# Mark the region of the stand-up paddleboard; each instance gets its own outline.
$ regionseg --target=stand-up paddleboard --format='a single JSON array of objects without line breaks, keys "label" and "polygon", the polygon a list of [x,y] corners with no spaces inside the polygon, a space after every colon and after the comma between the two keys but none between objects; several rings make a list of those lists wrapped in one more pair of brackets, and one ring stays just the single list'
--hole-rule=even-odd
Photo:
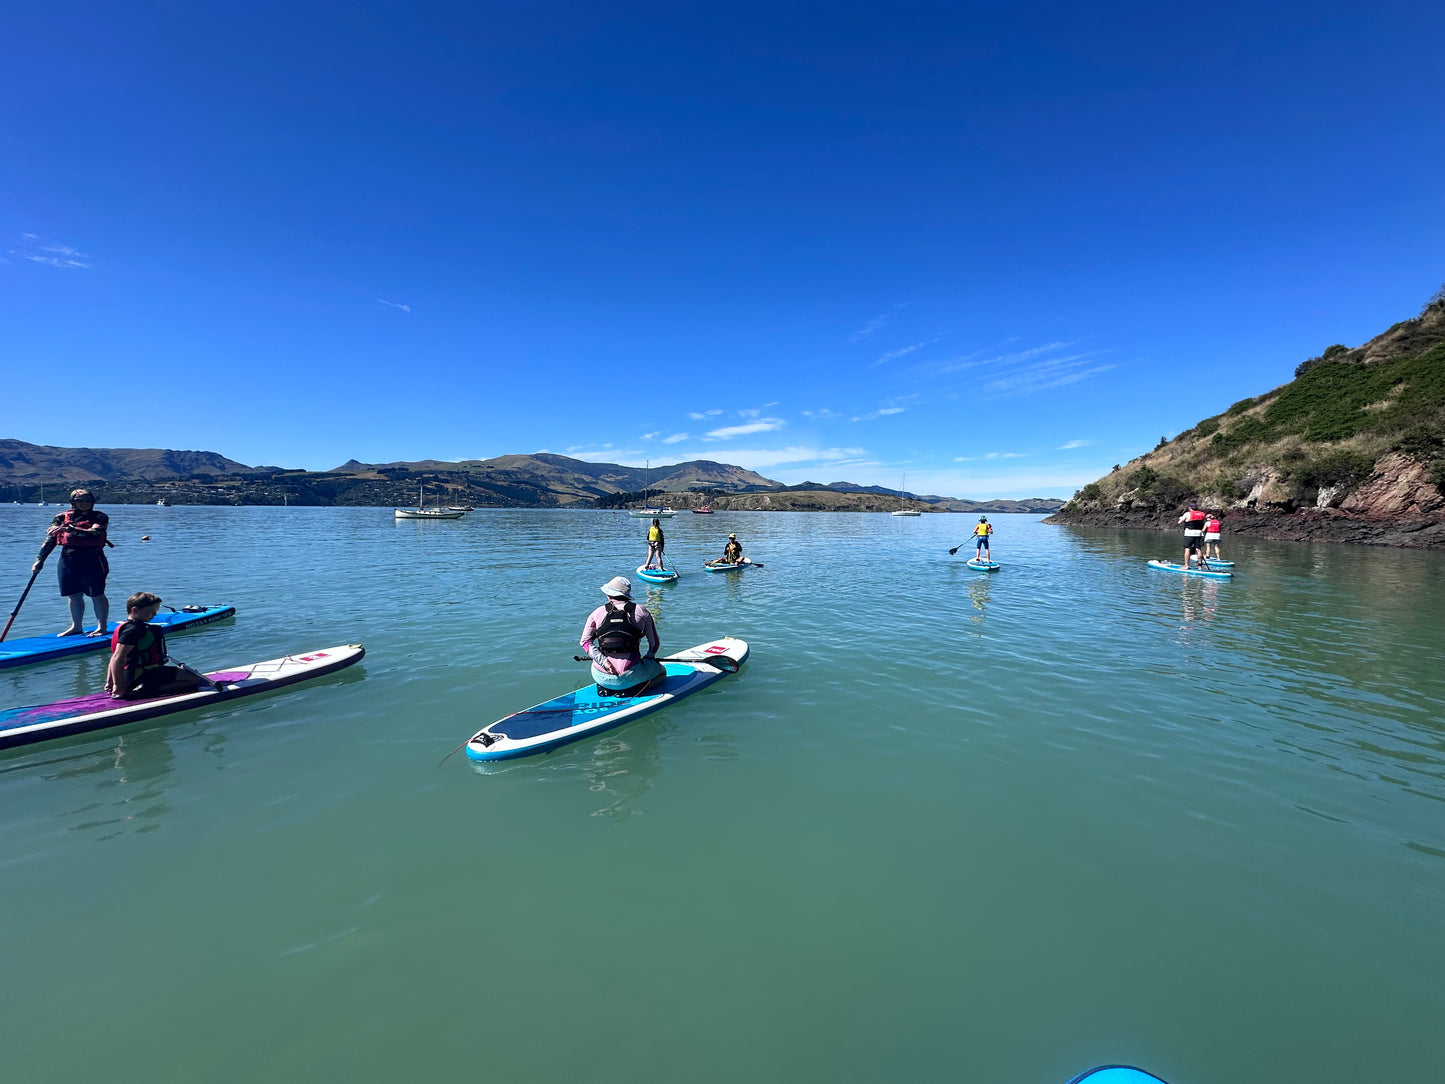
[{"label": "stand-up paddleboard", "polygon": [[1067,1084],[1107,1084],[1166,1084],[1162,1079],[1140,1069],[1119,1065],[1108,1065],[1094,1068],[1070,1079]]},{"label": "stand-up paddleboard", "polygon": [[968,567],[977,571],[990,572],[995,572],[999,570],[1001,566],[998,562],[987,561],[976,559],[970,559],[966,562]]},{"label": "stand-up paddleboard", "polygon": [[657,710],[702,689],[733,672],[746,660],[749,649],[744,640],[727,637],[668,656],[663,666],[667,676],[636,697],[601,696],[593,684],[505,717],[478,732],[466,743],[466,756],[475,762],[516,758],[538,753],[612,729]]},{"label": "stand-up paddleboard", "polygon": [[1214,559],[1206,559],[1206,566],[1211,569],[1228,568],[1233,568],[1236,562]]},{"label": "stand-up paddleboard", "polygon": [[220,691],[208,688],[185,694],[119,701],[102,692],[49,704],[0,711],[0,749],[126,724],[155,717],[202,707],[276,689],[338,671],[359,661],[366,653],[361,645],[345,645],[224,670],[205,675],[222,686]]},{"label": "stand-up paddleboard", "polygon": [[1158,570],[1208,578],[1225,579],[1232,578],[1232,573],[1227,571],[1207,571],[1196,568],[1187,568],[1177,563],[1157,560],[1148,561],[1149,566]]},{"label": "stand-up paddleboard", "polygon": [[703,567],[706,572],[730,572],[745,569],[751,562],[745,559],[745,561],[734,563],[705,564]]},{"label": "stand-up paddleboard", "polygon": [[[111,634],[119,623],[111,621],[104,636],[93,637],[82,635],[59,637],[54,635],[30,637],[0,642],[0,668],[30,664],[94,650],[109,650]],[[158,615],[149,623],[161,626],[167,634],[233,617],[236,609],[230,606],[189,606],[181,610]]]},{"label": "stand-up paddleboard", "polygon": [[666,569],[648,569],[644,567],[637,567],[636,574],[639,578],[652,583],[670,583],[679,579],[679,574],[676,570]]}]

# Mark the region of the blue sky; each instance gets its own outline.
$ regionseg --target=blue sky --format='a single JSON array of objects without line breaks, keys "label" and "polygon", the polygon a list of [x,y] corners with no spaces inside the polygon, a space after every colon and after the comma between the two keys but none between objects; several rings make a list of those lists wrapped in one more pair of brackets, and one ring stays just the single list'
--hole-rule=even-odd
[{"label": "blue sky", "polygon": [[325,469],[344,461],[479,457],[538,450],[640,464],[702,457],[743,464],[787,482],[851,480],[968,497],[1062,495],[1232,402],[1289,380],[1295,363],[1337,341],[1353,345],[1416,311],[1445,278],[1443,6],[1384,2],[1371,5],[783,4],[127,4],[8,5],[0,122],[0,435],[54,445],[204,447],[247,462]]}]

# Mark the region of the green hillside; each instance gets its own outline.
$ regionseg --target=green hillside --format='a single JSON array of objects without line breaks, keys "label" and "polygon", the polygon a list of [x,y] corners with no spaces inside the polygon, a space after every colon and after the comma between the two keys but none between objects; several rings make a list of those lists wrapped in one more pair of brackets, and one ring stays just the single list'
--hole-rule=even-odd
[{"label": "green hillside", "polygon": [[1416,318],[1400,322],[1362,346],[1353,349],[1337,344],[1300,363],[1293,381],[1255,398],[1242,400],[1078,491],[1064,509],[1064,515],[1110,511],[1175,509],[1195,495],[1212,507],[1286,511],[1307,507],[1344,508],[1368,514],[1373,509],[1350,497],[1366,483],[1413,481],[1416,488],[1445,489],[1445,292],[1443,288]]}]

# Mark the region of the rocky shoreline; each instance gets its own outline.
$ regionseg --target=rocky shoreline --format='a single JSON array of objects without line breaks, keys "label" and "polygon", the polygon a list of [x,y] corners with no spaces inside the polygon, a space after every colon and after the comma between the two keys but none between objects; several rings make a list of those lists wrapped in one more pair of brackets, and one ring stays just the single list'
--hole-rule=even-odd
[{"label": "rocky shoreline", "polygon": [[[1437,518],[1385,518],[1356,515],[1338,509],[1324,508],[1285,512],[1230,509],[1223,520],[1225,537],[1242,536],[1284,541],[1345,543],[1427,549],[1445,549],[1445,520]],[[1159,530],[1179,534],[1178,512],[1162,512],[1152,509],[1060,511],[1043,522],[1074,526]]]}]

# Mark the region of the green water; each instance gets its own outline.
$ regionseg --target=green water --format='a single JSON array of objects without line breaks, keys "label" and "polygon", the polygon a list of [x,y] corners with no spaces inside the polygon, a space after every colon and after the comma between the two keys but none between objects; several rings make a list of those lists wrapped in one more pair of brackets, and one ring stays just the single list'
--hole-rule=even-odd
[{"label": "green water", "polygon": [[[14,1080],[962,1081],[1057,1084],[1092,1063],[1135,1062],[1178,1084],[1437,1080],[1445,1060],[1445,804],[1445,555],[1346,547],[1237,542],[1233,582],[1203,581],[1147,570],[1147,557],[1177,557],[1172,535],[1067,529],[1000,515],[993,577],[963,568],[968,517],[735,513],[672,520],[667,545],[684,579],[646,592],[668,650],[733,633],[753,645],[747,668],[679,705],[600,738],[482,773],[447,752],[486,722],[582,683],[574,642],[603,581],[642,563],[644,525],[616,513],[479,511],[456,523],[392,523],[389,510],[113,508],[112,600],[149,588],[172,602],[232,602],[236,620],[170,638],[173,655],[210,669],[359,640],[369,651],[362,666],[292,692],[0,755],[5,1079]],[[89,692],[103,677],[99,656],[0,672],[3,707]],[[12,605],[52,509],[0,507],[0,603]],[[48,568],[12,636],[57,630],[64,615]],[[728,576],[700,574],[731,529],[767,568]]]}]

